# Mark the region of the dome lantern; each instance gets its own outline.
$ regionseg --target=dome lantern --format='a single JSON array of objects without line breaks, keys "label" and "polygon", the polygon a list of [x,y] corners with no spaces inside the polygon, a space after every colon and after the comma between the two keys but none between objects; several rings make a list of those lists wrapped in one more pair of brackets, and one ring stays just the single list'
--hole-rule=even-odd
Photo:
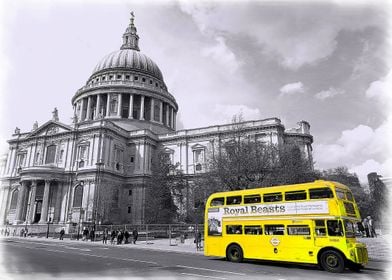
[{"label": "dome lantern", "polygon": [[135,50],[140,51],[138,44],[139,38],[139,37],[137,34],[137,30],[134,24],[134,19],[135,17],[133,11],[131,13],[130,23],[125,32],[123,35],[123,43],[120,49],[122,50],[127,49],[131,49]]}]

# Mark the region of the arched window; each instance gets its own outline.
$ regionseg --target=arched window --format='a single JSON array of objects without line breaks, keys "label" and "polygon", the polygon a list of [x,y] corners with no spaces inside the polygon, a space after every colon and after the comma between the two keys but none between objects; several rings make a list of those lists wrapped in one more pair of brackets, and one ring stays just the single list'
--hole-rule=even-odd
[{"label": "arched window", "polygon": [[12,195],[10,207],[10,209],[16,209],[17,205],[18,195],[19,191],[17,190],[15,190]]},{"label": "arched window", "polygon": [[80,207],[82,206],[83,192],[83,185],[77,185],[74,190],[74,194],[73,207]]},{"label": "arched window", "polygon": [[47,151],[45,161],[46,164],[54,163],[55,162],[56,146],[57,145],[51,145],[47,147]]}]

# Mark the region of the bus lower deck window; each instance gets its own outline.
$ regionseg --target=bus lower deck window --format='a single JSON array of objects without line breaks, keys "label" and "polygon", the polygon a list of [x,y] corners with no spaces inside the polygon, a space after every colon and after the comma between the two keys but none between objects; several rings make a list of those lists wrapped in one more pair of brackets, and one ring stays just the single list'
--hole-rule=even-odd
[{"label": "bus lower deck window", "polygon": [[266,235],[284,235],[284,225],[265,225],[265,227],[264,231]]},{"label": "bus lower deck window", "polygon": [[226,233],[229,234],[242,234],[242,226],[240,225],[227,225],[226,228]]},{"label": "bus lower deck window", "polygon": [[261,235],[262,233],[262,229],[260,225],[255,225],[257,226],[244,226],[244,233],[247,235]]}]

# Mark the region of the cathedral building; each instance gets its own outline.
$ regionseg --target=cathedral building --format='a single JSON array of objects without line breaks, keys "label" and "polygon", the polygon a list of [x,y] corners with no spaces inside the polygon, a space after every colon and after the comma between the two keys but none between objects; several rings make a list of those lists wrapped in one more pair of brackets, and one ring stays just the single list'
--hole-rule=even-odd
[{"label": "cathedral building", "polygon": [[[74,94],[71,101],[74,110],[73,123],[67,124],[60,122],[56,108],[53,112],[52,118],[42,125],[34,124],[31,131],[22,132],[18,127],[8,141],[10,151],[0,162],[0,224],[44,224],[51,222],[65,225],[82,221],[94,223],[125,223],[140,224],[144,223],[144,208],[151,207],[145,197],[145,185],[151,175],[151,167],[152,155],[159,147],[169,154],[171,162],[179,164],[179,168],[190,178],[207,171],[207,158],[233,130],[233,124],[218,125],[194,129],[176,130],[176,118],[179,108],[175,98],[168,90],[160,70],[154,61],[139,50],[139,39],[132,14],[130,22],[123,35],[121,48],[105,56],[98,62],[85,85]],[[312,166],[312,137],[309,131],[310,125],[305,121],[299,122],[298,128],[286,129],[278,118],[243,122],[241,126],[245,133],[260,141],[277,144],[281,147],[288,144],[297,144]]]}]

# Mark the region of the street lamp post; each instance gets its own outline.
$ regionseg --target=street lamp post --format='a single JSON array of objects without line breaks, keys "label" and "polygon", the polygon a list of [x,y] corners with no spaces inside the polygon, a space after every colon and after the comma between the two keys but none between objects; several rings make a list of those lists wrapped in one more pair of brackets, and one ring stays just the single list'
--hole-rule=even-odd
[{"label": "street lamp post", "polygon": [[49,234],[49,227],[51,223],[51,217],[49,217],[49,221],[47,223],[47,227],[46,238],[48,238]]}]

